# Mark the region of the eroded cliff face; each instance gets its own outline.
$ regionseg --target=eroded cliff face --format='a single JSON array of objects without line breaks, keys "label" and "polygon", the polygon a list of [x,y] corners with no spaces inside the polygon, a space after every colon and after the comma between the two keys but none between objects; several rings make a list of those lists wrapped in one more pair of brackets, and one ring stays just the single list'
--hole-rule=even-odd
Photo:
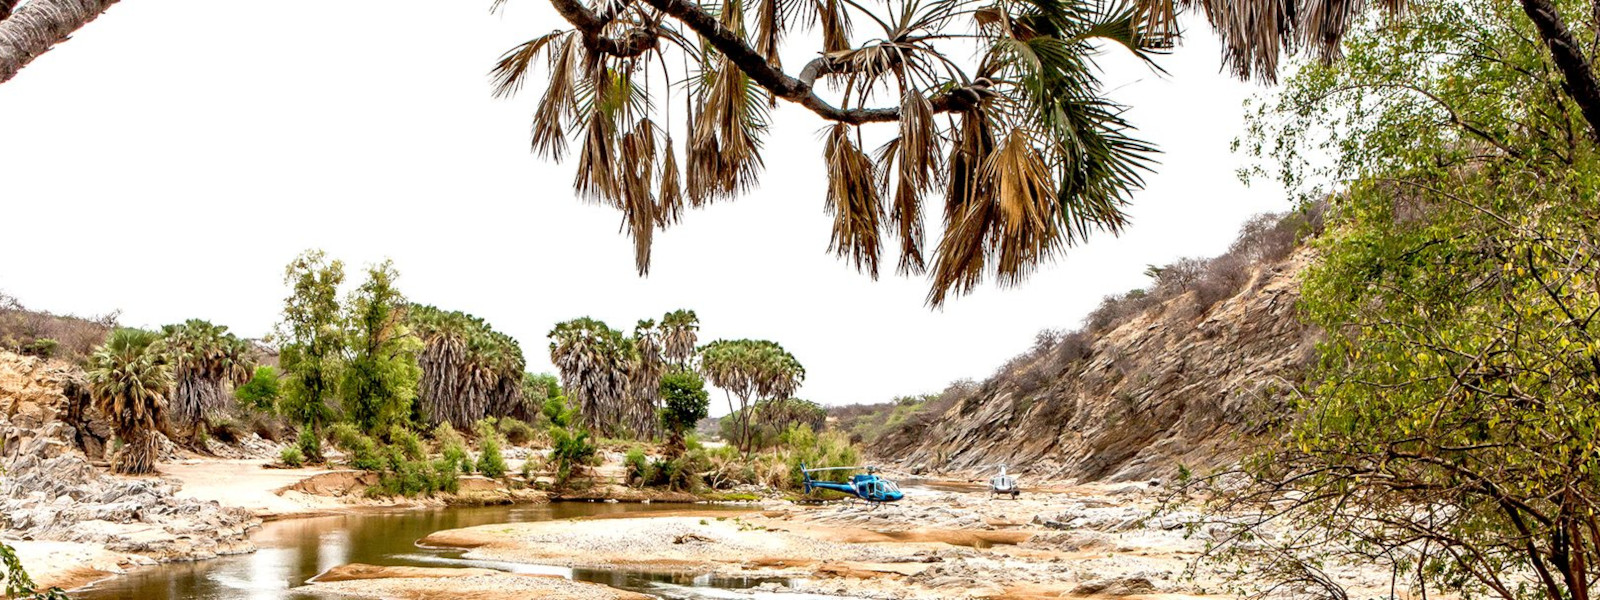
[{"label": "eroded cliff face", "polygon": [[246,533],[261,522],[249,510],[178,496],[179,482],[169,478],[113,476],[96,466],[86,451],[99,457],[112,433],[102,417],[90,407],[86,379],[81,369],[60,361],[49,361],[0,350],[0,539],[13,539],[94,543],[116,552],[136,553],[158,561],[195,559],[253,550]]},{"label": "eroded cliff face", "polygon": [[1031,477],[1079,481],[1165,479],[1177,474],[1179,464],[1201,471],[1235,462],[1268,422],[1285,417],[1287,396],[1313,358],[1317,332],[1297,319],[1298,274],[1311,261],[1311,251],[1302,249],[1275,263],[1253,266],[1249,281],[1239,292],[1201,311],[1192,292],[1152,305],[1092,339],[1086,348],[1066,358],[1048,351],[1014,363],[942,413],[917,419],[869,447],[879,460],[907,469],[983,475],[999,462]]}]

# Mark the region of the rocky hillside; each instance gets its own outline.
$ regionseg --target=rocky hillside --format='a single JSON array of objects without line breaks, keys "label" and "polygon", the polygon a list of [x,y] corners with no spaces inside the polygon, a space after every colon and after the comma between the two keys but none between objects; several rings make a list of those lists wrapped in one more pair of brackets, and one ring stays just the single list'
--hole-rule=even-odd
[{"label": "rocky hillside", "polygon": [[105,451],[111,430],[90,406],[81,370],[62,361],[20,355],[0,349],[0,539],[95,543],[116,552],[134,553],[153,560],[184,560],[252,550],[245,534],[261,522],[245,509],[222,507],[218,503],[177,497],[178,482],[158,477],[121,477],[108,475],[92,463]]},{"label": "rocky hillside", "polygon": [[1122,481],[1170,477],[1180,464],[1201,470],[1230,463],[1238,459],[1251,435],[1282,416],[1290,384],[1298,382],[1313,357],[1316,334],[1296,318],[1297,276],[1313,257],[1302,241],[1320,226],[1320,211],[1254,220],[1227,255],[1207,260],[1186,260],[1152,271],[1153,288],[1111,298],[1087,319],[1085,329],[1071,333],[1043,332],[1035,348],[1011,361],[987,381],[954,386],[878,440],[868,440],[870,452],[880,460],[915,472],[938,471],[983,475],[999,462],[1035,478]]}]

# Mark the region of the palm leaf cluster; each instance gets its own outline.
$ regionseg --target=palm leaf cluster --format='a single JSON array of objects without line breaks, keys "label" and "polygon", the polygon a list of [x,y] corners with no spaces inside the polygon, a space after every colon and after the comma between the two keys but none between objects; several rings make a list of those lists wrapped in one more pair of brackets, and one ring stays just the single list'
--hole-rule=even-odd
[{"label": "palm leaf cluster", "polygon": [[117,329],[90,358],[87,374],[93,401],[97,409],[106,415],[123,446],[111,462],[114,472],[129,474],[153,473],[157,454],[157,433],[166,425],[167,397],[173,383],[172,368],[162,336],[154,332],[134,329]]},{"label": "palm leaf cluster", "polygon": [[192,318],[183,323],[165,326],[162,333],[171,362],[175,382],[169,402],[170,421],[176,438],[194,443],[203,431],[208,418],[228,407],[233,388],[249,380],[254,370],[250,344],[227,331],[228,327]]},{"label": "palm leaf cluster", "polygon": [[[1120,107],[1105,98],[1091,59],[1108,47],[1122,47],[1146,59],[1164,43],[1146,9],[1119,3],[1083,0],[891,0],[871,7],[853,0],[722,0],[706,5],[660,0],[612,0],[591,5],[578,0],[551,0],[574,27],[542,36],[509,51],[493,71],[498,95],[515,94],[542,65],[549,78],[534,114],[533,147],[540,155],[561,160],[574,142],[580,159],[575,187],[583,198],[618,208],[635,246],[639,273],[648,273],[653,232],[677,222],[688,209],[753,190],[761,171],[768,112],[780,99],[800,104],[832,122],[823,135],[822,153],[828,177],[824,207],[833,217],[831,250],[876,278],[887,246],[898,249],[897,271],[931,278],[930,302],[938,304],[990,277],[1011,285],[1096,230],[1119,231],[1127,221],[1122,209],[1155,149],[1129,135]],[[820,31],[823,51],[794,77],[783,72],[780,54],[785,41],[811,29]],[[924,222],[927,198],[943,197],[942,235],[930,254]],[[683,137],[681,163],[674,135]]]},{"label": "palm leaf cluster", "polygon": [[680,309],[665,314],[660,324],[663,357],[675,367],[685,368],[691,366],[691,362],[697,353],[699,318],[693,310]]},{"label": "palm leaf cluster", "polygon": [[639,378],[631,375],[637,352],[633,340],[599,320],[585,317],[557,323],[549,334],[551,359],[559,372],[570,401],[577,410],[580,424],[585,428],[608,435],[639,433],[637,416],[653,407],[642,406],[646,401],[633,395]]},{"label": "palm leaf cluster", "polygon": [[677,310],[665,314],[660,322],[647,319],[638,322],[630,336],[596,319],[585,317],[558,323],[549,334],[551,359],[559,371],[565,389],[578,413],[582,426],[610,436],[632,435],[650,437],[660,433],[661,380],[669,368],[689,368],[694,362],[699,321],[693,310]]},{"label": "palm leaf cluster", "polygon": [[[707,379],[727,393],[730,415],[737,415],[740,447],[749,450],[750,404],[752,400],[768,400],[792,397],[805,378],[805,370],[796,358],[777,343],[765,340],[740,339],[736,340],[717,340],[701,347],[701,369]],[[733,405],[733,397],[739,398],[738,408]]]},{"label": "palm leaf cluster", "polygon": [[422,340],[422,349],[418,354],[421,376],[417,397],[417,409],[421,417],[431,424],[447,422],[457,429],[469,429],[479,420],[489,415],[512,416],[526,420],[539,409],[525,406],[522,389],[525,362],[519,344],[510,336],[494,330],[482,319],[457,311],[445,311],[432,306],[412,304],[407,312],[410,329]]}]

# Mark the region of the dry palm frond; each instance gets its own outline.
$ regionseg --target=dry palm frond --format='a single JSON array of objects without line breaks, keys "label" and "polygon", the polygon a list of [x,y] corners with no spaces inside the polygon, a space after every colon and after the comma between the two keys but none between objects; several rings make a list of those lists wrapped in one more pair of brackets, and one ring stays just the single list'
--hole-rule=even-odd
[{"label": "dry palm frond", "polygon": [[765,92],[726,57],[717,57],[703,76],[706,82],[700,92],[700,112],[696,115],[687,157],[688,181],[687,191],[693,204],[698,205],[720,198],[727,198],[747,191],[755,186],[762,165],[760,135],[766,130]]},{"label": "dry palm frond", "polygon": [[[900,135],[880,149],[878,161],[882,166],[879,177],[881,195],[892,198],[891,220],[902,246],[898,270],[901,274],[920,274],[926,269],[923,254],[922,195],[932,190],[943,178],[943,162],[940,156],[941,141],[931,104],[921,94],[911,90],[904,95],[901,106]],[[894,175],[894,183],[891,190],[890,173]]]},{"label": "dry palm frond", "polygon": [[650,253],[654,230],[661,219],[657,212],[657,206],[654,189],[656,135],[654,124],[647,118],[638,122],[632,131],[624,135],[620,148],[618,169],[619,180],[614,184],[620,195],[619,199],[624,216],[624,226],[628,229],[635,242],[636,267],[641,275],[648,274],[650,263]]},{"label": "dry palm frond", "polygon": [[980,174],[991,181],[998,215],[996,271],[1004,285],[1018,282],[1048,254],[1058,236],[1057,224],[1060,208],[1050,168],[1025,131],[1015,128],[985,161]]},{"label": "dry palm frond", "polygon": [[516,94],[522,88],[535,60],[552,43],[562,44],[565,39],[577,34],[572,31],[554,31],[517,46],[503,55],[491,71],[491,75],[494,85],[493,95],[497,98],[508,97]]},{"label": "dry palm frond", "polygon": [[617,178],[614,172],[620,165],[616,164],[613,146],[614,126],[609,117],[599,110],[588,113],[583,141],[579,153],[579,160],[574,187],[581,196],[592,202],[614,204],[619,195],[616,185]]},{"label": "dry palm frond", "polygon": [[881,245],[881,227],[883,208],[878,192],[874,163],[869,156],[855,145],[851,138],[852,128],[842,124],[831,127],[824,145],[828,178],[827,209],[834,214],[834,222],[830,250],[842,257],[849,257],[857,269],[869,273],[873,278],[877,278]]},{"label": "dry palm frond", "polygon": [[827,53],[847,50],[850,46],[849,40],[851,28],[851,18],[845,9],[846,5],[842,0],[814,0],[814,9],[820,22],[823,38],[823,52]]},{"label": "dry palm frond", "polygon": [[657,226],[664,227],[678,222],[681,218],[684,207],[684,200],[679,169],[674,142],[670,136],[664,141],[664,155],[660,175],[660,183],[657,209],[656,207]]},{"label": "dry palm frond", "polygon": [[949,292],[964,293],[973,289],[983,276],[986,254],[985,239],[996,216],[993,203],[988,201],[993,193],[991,181],[983,175],[982,166],[995,144],[993,129],[987,115],[980,111],[961,115],[958,126],[953,130],[953,142],[949,162],[949,177],[946,189],[945,232],[937,249],[933,271],[933,286],[929,303],[940,305]]},{"label": "dry palm frond", "polygon": [[574,33],[569,35],[558,50],[552,52],[549,67],[551,72],[548,86],[535,113],[532,129],[532,146],[536,152],[548,158],[561,159],[565,154],[567,141],[566,136],[566,126],[576,120],[578,113],[576,90],[579,75],[578,68],[584,51],[581,44],[581,36]]}]

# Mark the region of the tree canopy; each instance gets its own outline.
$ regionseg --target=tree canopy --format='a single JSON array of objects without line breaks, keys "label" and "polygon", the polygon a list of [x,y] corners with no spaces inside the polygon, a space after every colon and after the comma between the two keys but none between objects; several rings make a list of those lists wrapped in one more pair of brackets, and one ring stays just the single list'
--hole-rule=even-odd
[{"label": "tree canopy", "polygon": [[[1267,586],[1301,582],[1338,595],[1339,583],[1326,567],[1340,560],[1393,567],[1397,586],[1474,597],[1558,600],[1588,599],[1600,550],[1600,448],[1600,409],[1594,401],[1600,364],[1600,292],[1600,168],[1580,103],[1565,91],[1559,69],[1518,7],[1490,0],[1453,0],[1413,6],[1404,21],[1364,23],[1350,34],[1342,63],[1309,66],[1257,115],[1249,148],[1268,158],[1285,183],[1311,197],[1335,193],[1327,233],[1317,242],[1320,259],[1305,275],[1302,304],[1308,318],[1328,333],[1309,385],[1283,430],[1287,444],[1270,446],[1246,463],[1247,487],[1234,480],[1218,498],[1259,509],[1260,516],[1224,546],[1274,576],[1258,580]],[[1293,524],[1292,533],[1266,541],[1253,533],[1264,522]]]}]

